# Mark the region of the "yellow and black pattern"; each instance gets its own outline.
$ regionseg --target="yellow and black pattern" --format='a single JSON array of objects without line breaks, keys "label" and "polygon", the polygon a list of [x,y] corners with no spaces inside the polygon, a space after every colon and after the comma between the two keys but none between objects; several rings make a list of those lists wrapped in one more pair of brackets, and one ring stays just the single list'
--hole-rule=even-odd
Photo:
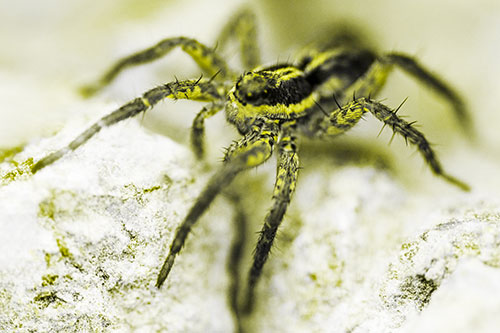
[{"label": "yellow and black pattern", "polygon": [[221,88],[213,82],[198,80],[188,80],[186,81],[175,81],[152,89],[144,93],[142,97],[137,98],[127,103],[116,110],[100,119],[72,141],[65,147],[52,153],[36,162],[30,170],[33,174],[58,160],[66,154],[78,148],[105,127],[108,127],[121,121],[135,116],[151,108],[160,101],[166,98],[177,99],[189,99],[197,101],[212,101],[221,99],[223,95],[220,94]]},{"label": "yellow and black pattern", "polygon": [[[165,281],[192,228],[211,203],[232,181],[241,172],[259,166],[272,156],[274,147],[278,147],[277,173],[270,211],[267,215],[256,247],[248,282],[244,306],[240,308],[233,289],[231,303],[240,328],[240,314],[250,312],[255,299],[254,290],[270,251],[278,228],[283,219],[296,187],[299,167],[298,140],[300,135],[316,138],[332,137],[344,133],[357,124],[364,114],[370,113],[418,149],[434,174],[463,190],[469,190],[466,184],[446,173],[424,135],[385,105],[372,99],[378,94],[393,68],[399,67],[438,94],[450,103],[460,124],[469,133],[473,132],[470,117],[460,96],[449,85],[426,69],[411,57],[400,53],[379,54],[364,46],[356,44],[357,37],[340,35],[323,47],[317,45],[304,53],[296,63],[281,63],[253,68],[259,63],[260,56],[257,43],[255,16],[247,8],[237,14],[223,29],[218,39],[221,52],[232,38],[240,40],[241,62],[245,67],[242,75],[238,77],[214,47],[209,47],[191,38],[181,37],[168,38],[149,48],[121,59],[94,84],[82,90],[87,96],[99,91],[113,80],[120,72],[129,67],[153,61],[165,55],[176,47],[180,47],[193,58],[203,72],[211,76],[209,80],[200,79],[171,82],[152,89],[97,121],[65,147],[50,154],[34,164],[31,171],[35,173],[50,165],[88,141],[102,129],[146,111],[163,99],[188,99],[200,102],[209,102],[195,117],[192,125],[191,140],[194,152],[199,159],[203,154],[204,121],[224,108],[227,121],[237,128],[242,137],[227,147],[222,166],[214,173],[177,229],[156,283],[159,288]],[[233,252],[231,262],[239,263],[242,247],[240,243]],[[238,274],[232,272],[233,280]],[[233,281],[233,287],[240,284]]]}]

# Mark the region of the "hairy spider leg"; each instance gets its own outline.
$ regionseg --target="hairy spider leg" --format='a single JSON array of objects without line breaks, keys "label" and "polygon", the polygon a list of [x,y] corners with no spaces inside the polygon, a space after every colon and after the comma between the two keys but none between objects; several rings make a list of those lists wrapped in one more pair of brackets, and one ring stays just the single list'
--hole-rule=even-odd
[{"label": "hairy spider leg", "polygon": [[248,225],[248,214],[245,208],[245,205],[242,200],[242,195],[231,188],[230,192],[225,190],[224,195],[232,204],[234,209],[233,216],[233,223],[236,227],[234,233],[227,261],[226,267],[229,274],[228,302],[233,314],[236,328],[236,332],[243,332],[241,317],[242,317],[239,304],[239,292],[241,288],[241,284],[240,269],[243,256],[243,253],[247,239]]},{"label": "hairy spider leg", "polygon": [[[389,125],[395,133],[401,134],[407,142],[416,146],[430,167],[433,173],[443,178],[447,181],[463,190],[468,191],[470,187],[461,181],[445,173],[440,163],[430,145],[423,135],[413,127],[411,123],[406,122],[396,115],[396,113],[381,103],[372,100],[367,96],[376,96],[385,83],[388,76],[394,67],[394,63],[383,58],[380,60],[375,60],[366,73],[359,78],[350,86],[346,90],[343,96],[355,95],[359,96],[358,99],[339,107],[330,113],[328,117],[324,117],[321,121],[313,124],[315,128],[311,132],[318,136],[334,136],[343,133],[353,127],[366,112],[371,112],[378,119],[384,122],[384,126]],[[430,80],[434,80],[434,77],[430,76]],[[425,72],[420,66],[418,68]]]},{"label": "hairy spider leg", "polygon": [[[358,95],[360,98],[333,112],[330,116],[328,120],[331,126],[325,126],[326,119],[320,123],[319,132],[325,133],[331,135],[339,134],[354,126],[364,113],[368,111],[375,115],[376,118],[384,122],[384,126],[389,125],[395,133],[399,133],[404,137],[406,141],[416,146],[430,167],[434,174],[443,178],[447,181],[465,191],[469,191],[470,187],[461,181],[445,173],[440,163],[430,145],[422,133],[415,129],[412,124],[405,121],[399,117],[389,108],[381,103],[372,100],[367,96],[372,96],[377,94],[385,83],[387,77],[393,69],[394,62],[386,61],[384,57],[382,60],[378,60],[373,63],[367,73],[360,78],[347,90],[354,95]],[[445,84],[430,74],[418,64],[414,66],[429,78],[428,81],[438,82],[440,86],[445,87],[445,91],[452,91],[451,88],[446,88]],[[438,90],[432,83],[431,85],[434,89]],[[411,58],[403,56],[407,59]]]},{"label": "hairy spider leg", "polygon": [[361,97],[349,103],[340,109],[333,112],[330,117],[330,121],[331,127],[327,130],[330,132],[342,132],[352,127],[361,117],[364,113],[369,112],[373,114],[377,119],[392,128],[393,132],[402,135],[406,142],[417,147],[418,150],[431,169],[434,174],[465,191],[469,191],[470,187],[467,184],[448,174],[444,171],[435,153],[432,149],[429,143],[423,134],[414,128],[413,123],[409,123],[397,116],[396,112],[383,104],[365,97]]},{"label": "hairy spider leg", "polygon": [[[272,206],[266,217],[255,249],[252,266],[249,272],[248,283],[248,287],[243,310],[246,313],[251,313],[255,300],[255,287],[262,272],[262,269],[267,259],[278,229],[283,219],[295,189],[299,167],[299,161],[296,139],[286,128],[282,133],[282,137],[278,146],[278,158],[276,178],[272,199]],[[288,129],[296,125],[292,124]]]},{"label": "hairy spider leg", "polygon": [[225,60],[221,57],[212,49],[194,39],[183,37],[175,37],[162,40],[153,46],[123,58],[117,62],[95,83],[82,87],[80,91],[82,95],[88,97],[93,95],[110,83],[124,70],[127,68],[142,64],[151,62],[164,56],[176,47],[180,46],[182,50],[192,57],[192,58],[204,72],[218,80],[225,80],[229,78],[235,77],[236,73],[232,72]]},{"label": "hairy spider leg", "polygon": [[[385,83],[388,76],[395,66],[401,69],[435,92],[450,103],[453,108],[455,116],[463,129],[470,137],[474,137],[472,122],[470,114],[463,101],[450,85],[429,71],[410,56],[399,53],[390,53],[385,55],[377,57],[365,74],[361,76],[354,82],[350,86],[335,92],[339,100],[354,95],[360,97],[376,96]],[[329,80],[338,80],[335,71]]]},{"label": "hairy spider leg", "polygon": [[181,81],[171,82],[152,89],[146,92],[140,97],[132,100],[111,113],[103,117],[78,136],[65,147],[54,152],[36,162],[31,169],[32,174],[37,172],[41,169],[55,162],[68,153],[76,149],[86,142],[103,128],[107,127],[134,116],[152,107],[160,101],[166,98],[177,99],[189,99],[199,101],[210,101],[221,100],[224,96],[222,87],[213,82],[196,80]]},{"label": "hairy spider leg", "polygon": [[366,98],[362,98],[354,102],[353,107],[359,107],[369,111],[378,119],[391,127],[394,132],[403,136],[406,142],[408,142],[416,147],[430,167],[434,174],[441,177],[450,183],[460,188],[465,191],[469,191],[470,187],[465,183],[454,177],[448,174],[443,170],[442,166],[424,135],[412,126],[413,123],[409,123],[397,116],[395,112],[383,104]]},{"label": "hairy spider leg", "polygon": [[348,105],[343,107],[336,109],[330,113],[329,117],[324,119],[320,124],[320,126],[322,133],[331,136],[335,136],[343,133],[355,126],[362,117],[365,112],[362,108],[353,108]]},{"label": "hairy spider leg", "polygon": [[244,170],[255,167],[265,162],[272,154],[274,145],[277,140],[278,126],[278,121],[272,120],[263,120],[254,124],[251,131],[244,137],[229,147],[225,157],[224,164],[210,179],[202,192],[198,197],[188,213],[185,219],[177,229],[168,254],[160,271],[156,285],[159,289],[167,277],[174,263],[175,257],[180,251],[191,229],[219,193],[223,189],[230,184],[237,174]]},{"label": "hairy spider leg", "polygon": [[261,64],[260,50],[258,46],[257,39],[256,17],[254,13],[247,8],[244,8],[236,13],[224,27],[220,32],[217,40],[222,49],[228,42],[233,36],[239,41],[240,45],[240,55],[242,64],[245,69],[251,69]]},{"label": "hairy spider leg", "polygon": [[211,117],[217,113],[224,108],[225,102],[223,101],[217,101],[204,106],[196,116],[193,121],[191,129],[190,141],[191,147],[197,159],[203,159],[205,150],[204,149],[204,133],[205,128],[204,123],[205,119]]},{"label": "hairy spider leg", "polygon": [[[165,39],[150,47],[127,56],[117,61],[97,82],[85,86],[80,89],[81,94],[86,97],[90,97],[112,82],[121,72],[127,68],[143,64],[152,62],[163,57],[176,47],[180,46],[184,52],[191,56],[194,60],[204,72],[218,80],[222,81],[236,77],[236,73],[231,70],[225,60],[219,56],[215,49],[207,46],[194,39],[180,36]],[[236,14],[225,26],[219,34],[218,41],[223,47],[231,37],[235,36],[240,41],[240,54],[243,66],[249,69],[257,66],[260,62],[260,53],[257,43],[256,17],[249,9],[245,9]]]},{"label": "hairy spider leg", "polygon": [[381,58],[387,62],[396,65],[410,75],[432,90],[450,103],[453,108],[456,117],[460,125],[464,131],[469,137],[474,138],[475,136],[472,118],[464,102],[458,93],[447,83],[425,68],[413,58],[407,55],[399,53],[390,53]]}]

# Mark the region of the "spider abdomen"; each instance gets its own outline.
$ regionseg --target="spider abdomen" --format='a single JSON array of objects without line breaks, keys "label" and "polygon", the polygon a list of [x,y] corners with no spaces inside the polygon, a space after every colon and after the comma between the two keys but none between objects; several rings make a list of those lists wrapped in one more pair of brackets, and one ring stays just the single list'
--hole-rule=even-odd
[{"label": "spider abdomen", "polygon": [[374,62],[376,58],[375,54],[369,50],[345,49],[336,49],[316,54],[314,57],[308,57],[302,60],[302,67],[308,82],[315,88],[323,85],[332,86],[329,90],[344,89],[349,86],[366,72]]}]

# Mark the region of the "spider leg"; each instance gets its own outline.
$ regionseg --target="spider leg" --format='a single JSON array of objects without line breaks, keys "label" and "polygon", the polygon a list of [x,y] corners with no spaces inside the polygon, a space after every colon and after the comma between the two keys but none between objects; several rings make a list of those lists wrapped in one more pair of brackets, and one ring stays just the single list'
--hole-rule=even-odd
[{"label": "spider leg", "polygon": [[[369,69],[346,89],[337,91],[335,97],[343,100],[350,96],[366,97],[370,100],[370,96],[376,96],[381,89],[385,84],[387,78],[396,65],[412,75],[435,91],[450,102],[454,108],[455,114],[463,129],[471,136],[473,136],[472,122],[469,114],[460,96],[446,83],[432,74],[413,59],[405,55],[393,53],[383,56],[373,62]],[[324,125],[328,121],[323,121],[318,128],[317,123],[311,123],[311,128],[307,129],[307,133],[322,134],[325,128]],[[331,97],[323,96],[321,102],[329,106],[333,104]]]},{"label": "spider leg", "polygon": [[235,325],[237,329],[236,332],[242,332],[241,312],[238,300],[239,298],[240,283],[241,279],[240,274],[240,267],[243,256],[243,252],[247,238],[246,236],[248,231],[248,215],[245,209],[245,205],[242,201],[242,196],[234,190],[232,190],[223,194],[230,200],[234,208],[233,222],[236,226],[226,266],[229,274],[230,284],[228,291],[228,302],[234,316]]},{"label": "spider leg", "polygon": [[217,74],[217,79],[223,80],[234,76],[226,62],[212,49],[194,39],[183,37],[175,37],[162,40],[153,46],[135,53],[129,56],[124,57],[114,64],[97,82],[85,86],[80,89],[81,94],[87,97],[91,96],[113,81],[121,72],[127,68],[142,64],[151,62],[164,56],[176,47],[180,46],[182,50],[192,57],[194,61],[198,64],[200,68],[210,76],[215,77]]},{"label": "spider leg", "polygon": [[297,152],[296,138],[286,133],[280,140],[276,180],[272,199],[273,201],[271,209],[267,215],[256,246],[253,259],[253,264],[249,273],[247,293],[243,310],[246,314],[251,312],[255,301],[255,287],[258,280],[261,275],[263,266],[267,259],[278,228],[283,219],[292,195],[295,189],[299,165],[299,160]]},{"label": "spider leg", "polygon": [[156,285],[159,289],[167,277],[174,263],[175,257],[180,251],[191,229],[222,189],[229,185],[238,173],[242,171],[259,165],[265,162],[272,154],[274,144],[277,140],[278,124],[276,121],[266,120],[254,125],[251,132],[231,146],[228,150],[226,154],[223,166],[213,175],[189,211],[184,220],[178,228],[170,247],[170,250],[160,271]]},{"label": "spider leg", "polygon": [[357,107],[351,103],[347,105],[336,109],[329,114],[329,116],[322,119],[317,126],[316,133],[319,137],[330,136],[335,136],[343,133],[352,128],[361,119],[365,112],[362,108]]},{"label": "spider leg", "polygon": [[202,109],[196,116],[193,121],[191,129],[191,134],[190,139],[191,147],[195,154],[198,159],[203,159],[204,155],[204,123],[205,119],[211,117],[217,113],[223,108],[225,103],[222,101],[217,102],[204,106]]},{"label": "spider leg", "polygon": [[465,191],[469,191],[470,187],[466,184],[458,179],[448,174],[443,170],[442,166],[424,135],[420,132],[410,123],[400,118],[393,110],[381,103],[375,101],[368,98],[363,97],[349,103],[345,108],[356,110],[359,112],[371,112],[374,116],[385,124],[392,128],[393,132],[402,135],[407,142],[417,147],[417,148],[431,169],[434,174]]},{"label": "spider leg", "polygon": [[213,101],[222,99],[221,88],[213,82],[196,80],[188,80],[184,81],[178,81],[165,84],[152,89],[146,92],[140,97],[130,101],[111,113],[103,117],[78,136],[65,147],[54,152],[36,162],[32,167],[31,171],[33,174],[45,167],[55,162],[68,153],[76,149],[86,142],[103,128],[117,123],[125,119],[130,118],[152,107],[160,101],[166,98],[179,99],[190,99],[198,101]]},{"label": "spider leg", "polygon": [[464,102],[458,93],[444,81],[418,63],[415,59],[407,55],[399,53],[391,53],[384,56],[383,61],[396,65],[406,72],[417,79],[423,84],[427,86],[447,100],[452,105],[456,117],[464,131],[470,136],[474,135],[472,119],[466,107]]},{"label": "spider leg", "polygon": [[254,13],[247,8],[244,8],[236,13],[224,27],[220,32],[217,41],[222,48],[226,46],[228,41],[233,37],[235,37],[239,40],[240,46],[240,53],[242,65],[246,69],[251,69],[257,66],[261,63],[260,58],[260,51],[258,47],[257,39],[256,18]]}]

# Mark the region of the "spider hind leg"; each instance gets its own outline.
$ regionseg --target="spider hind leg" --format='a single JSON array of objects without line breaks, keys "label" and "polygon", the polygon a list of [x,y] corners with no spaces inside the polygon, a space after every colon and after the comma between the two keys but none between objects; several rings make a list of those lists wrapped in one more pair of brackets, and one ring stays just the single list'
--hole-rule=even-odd
[{"label": "spider hind leg", "polygon": [[389,53],[384,58],[384,60],[391,64],[396,65],[428,87],[449,102],[453,108],[455,116],[463,130],[466,133],[472,138],[475,136],[473,125],[472,118],[461,97],[452,87],[418,63],[415,59],[407,55],[399,53]]}]

